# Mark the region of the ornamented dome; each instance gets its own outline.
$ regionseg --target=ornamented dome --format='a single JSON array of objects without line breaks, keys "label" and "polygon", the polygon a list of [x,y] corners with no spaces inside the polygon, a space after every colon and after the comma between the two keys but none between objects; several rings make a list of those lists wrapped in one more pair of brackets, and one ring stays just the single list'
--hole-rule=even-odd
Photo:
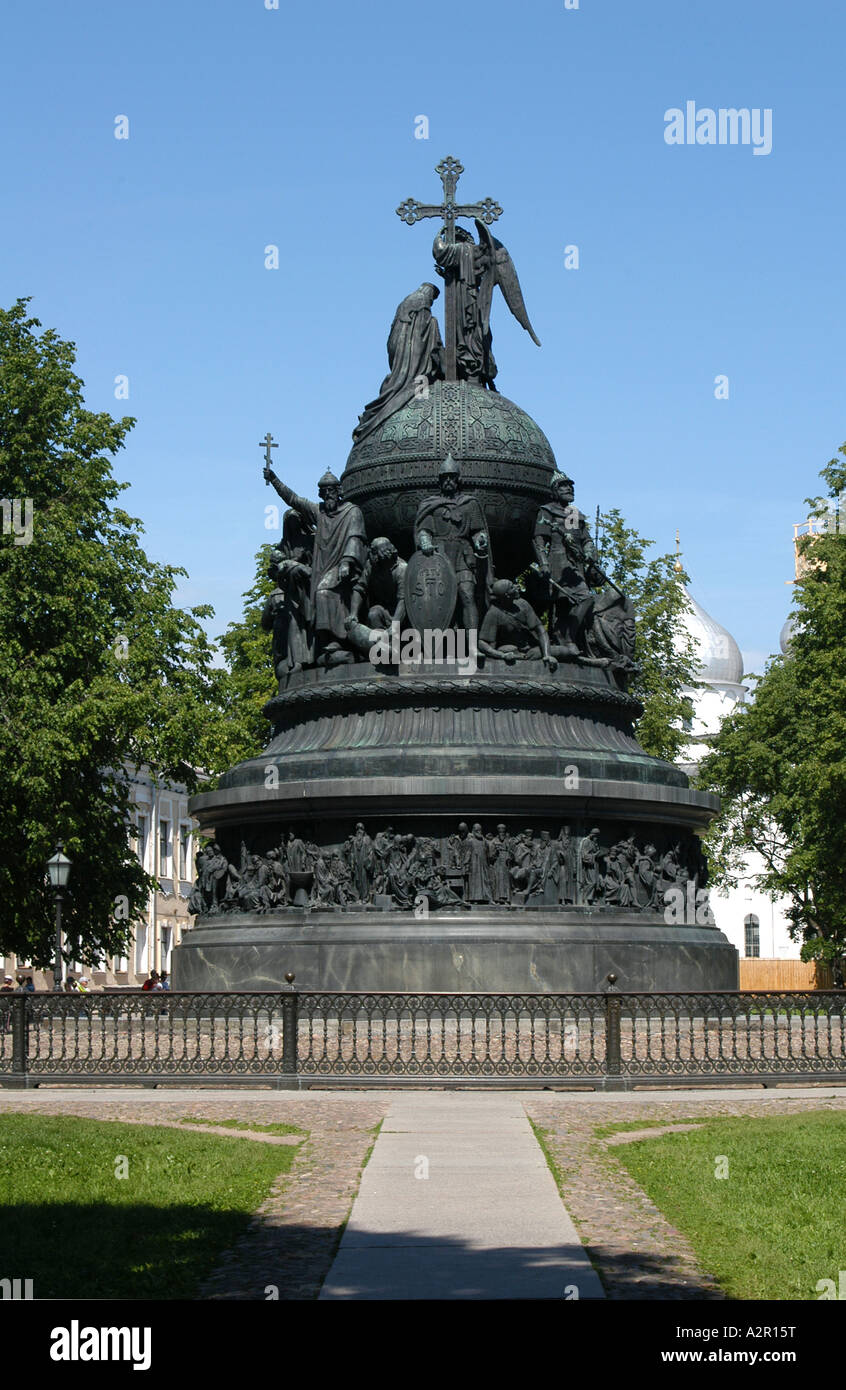
[{"label": "ornamented dome", "polygon": [[412,399],[351,449],[342,480],[344,500],[355,502],[364,512],[368,535],[388,535],[406,557],[413,551],[413,523],[420,501],[437,489],[438,466],[449,452],[461,468],[462,484],[477,495],[484,509],[491,536],[494,562],[498,574],[517,574],[532,560],[531,539],[538,507],[549,498],[549,481],[556,468],[554,453],[544,433],[531,417],[505,396],[464,381],[432,383],[426,393]]},{"label": "ornamented dome", "polygon": [[683,626],[694,639],[699,656],[698,679],[710,683],[741,685],[743,673],[743,660],[739,647],[732,635],[720,624],[706,612],[685,587],[685,592],[692,610],[682,616]]}]

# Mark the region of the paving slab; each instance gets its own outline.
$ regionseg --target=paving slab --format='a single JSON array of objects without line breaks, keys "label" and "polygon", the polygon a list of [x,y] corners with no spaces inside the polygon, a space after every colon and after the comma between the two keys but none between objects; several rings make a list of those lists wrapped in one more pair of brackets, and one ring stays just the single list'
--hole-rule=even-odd
[{"label": "paving slab", "polygon": [[517,1095],[404,1093],[393,1100],[361,1182],[345,1233],[320,1295],[323,1300],[603,1299],[602,1286],[578,1237]]}]

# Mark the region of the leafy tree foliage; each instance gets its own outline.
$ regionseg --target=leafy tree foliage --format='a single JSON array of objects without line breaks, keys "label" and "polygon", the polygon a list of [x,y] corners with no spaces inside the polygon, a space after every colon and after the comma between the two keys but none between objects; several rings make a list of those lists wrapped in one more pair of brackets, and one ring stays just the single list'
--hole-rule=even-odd
[{"label": "leafy tree foliage", "polygon": [[255,558],[255,575],[252,585],[243,595],[243,615],[240,621],[231,623],[218,642],[226,660],[226,670],[221,683],[221,706],[223,716],[219,723],[216,746],[209,756],[208,769],[219,773],[239,761],[255,756],[268,741],[271,733],[270,726],[262,713],[263,706],[277,689],[272,664],[272,634],[261,626],[261,616],[265,601],[274,586],[267,573],[272,546],[267,544],[261,547]]},{"label": "leafy tree foliage", "polygon": [[[112,461],[135,421],[85,409],[82,383],[74,371],[75,347],[28,315],[28,299],[0,312],[0,497],[7,500],[0,544],[0,936],[0,949],[45,966],[52,955],[54,908],[44,866],[60,838],[74,864],[64,914],[69,958],[90,960],[97,954],[122,952],[130,919],[144,908],[150,883],[139,865],[129,831],[127,765],[142,766],[192,788],[210,742],[220,678],[200,619],[212,616],[208,608],[179,609],[171,600],[182,570],[152,562],[140,546],[141,524],[115,504],[125,485],[113,478]],[[16,535],[7,515],[26,517],[31,503],[32,536]]]},{"label": "leafy tree foliage", "polygon": [[787,655],[770,658],[762,677],[756,679],[752,701],[726,718],[700,771],[700,783],[721,793],[723,810],[710,835],[711,861],[717,880],[727,886],[736,883],[750,849],[760,856],[764,866],[754,881],[761,890],[790,900],[791,935],[803,943],[802,958],[831,962],[839,976],[846,949],[846,607],[846,538],[840,528],[837,501],[846,488],[846,444],[821,471],[829,497],[807,499],[813,516],[839,522],[798,542],[806,566],[794,589],[793,631]]},{"label": "leafy tree foliage", "polygon": [[628,526],[617,509],[611,509],[600,517],[600,559],[603,567],[617,586],[633,601],[637,621],[635,658],[641,669],[629,689],[644,704],[644,712],[636,728],[638,739],[646,752],[673,762],[689,738],[684,725],[693,718],[693,704],[682,688],[696,688],[697,658],[695,644],[680,622],[689,605],[682,585],[688,575],[675,572],[675,555],[667,553],[647,558],[647,550],[654,544]]}]

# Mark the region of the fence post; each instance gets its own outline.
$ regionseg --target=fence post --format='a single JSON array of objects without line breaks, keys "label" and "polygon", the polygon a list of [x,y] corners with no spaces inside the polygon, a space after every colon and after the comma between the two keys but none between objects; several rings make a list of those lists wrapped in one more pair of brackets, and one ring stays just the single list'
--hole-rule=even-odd
[{"label": "fence post", "polygon": [[[607,1078],[619,1078],[621,1074],[621,1001],[619,992],[616,987],[617,974],[610,973],[606,976],[608,983],[605,993],[606,1071]],[[616,1089],[612,1080],[610,1089]]]},{"label": "fence post", "polygon": [[26,1088],[27,1068],[27,1008],[28,1000],[26,994],[16,995],[11,998],[12,1016],[12,1086]]},{"label": "fence post", "polygon": [[298,1067],[298,994],[293,985],[295,976],[292,971],[284,976],[290,988],[282,996],[283,1033],[282,1070],[285,1078],[295,1078]]}]

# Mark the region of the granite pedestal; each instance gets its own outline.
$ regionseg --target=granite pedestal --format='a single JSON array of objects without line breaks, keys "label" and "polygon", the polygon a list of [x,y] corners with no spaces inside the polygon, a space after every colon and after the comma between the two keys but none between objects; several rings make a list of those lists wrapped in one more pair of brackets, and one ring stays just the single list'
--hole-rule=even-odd
[{"label": "granite pedestal", "polygon": [[669,926],[634,913],[517,911],[474,915],[436,914],[423,921],[387,912],[352,913],[288,912],[284,921],[240,915],[237,925],[224,917],[203,923],[187,934],[174,959],[174,989],[257,990],[283,988],[286,973],[295,973],[296,987],[306,990],[531,993],[595,992],[606,988],[608,973],[615,973],[620,990],[681,991],[733,990],[737,988],[737,952],[715,926]]}]

